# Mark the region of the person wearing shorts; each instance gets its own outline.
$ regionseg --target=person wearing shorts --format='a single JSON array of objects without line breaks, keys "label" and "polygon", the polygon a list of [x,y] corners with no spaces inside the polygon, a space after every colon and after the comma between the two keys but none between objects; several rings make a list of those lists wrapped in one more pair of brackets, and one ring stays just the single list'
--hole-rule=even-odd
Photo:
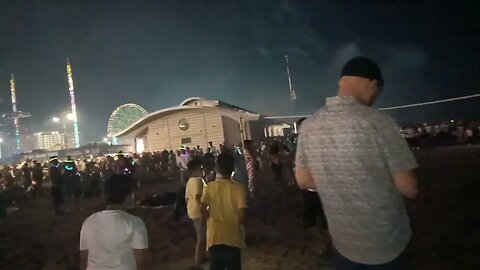
[{"label": "person wearing shorts", "polygon": [[192,159],[187,165],[188,170],[191,177],[188,181],[186,186],[185,199],[187,206],[187,213],[190,219],[192,220],[196,233],[197,240],[195,258],[195,263],[197,267],[201,268],[201,265],[205,257],[206,249],[206,225],[201,213],[201,199],[203,194],[203,190],[205,186],[205,182],[202,178],[203,174],[203,170],[202,161],[199,159]]}]

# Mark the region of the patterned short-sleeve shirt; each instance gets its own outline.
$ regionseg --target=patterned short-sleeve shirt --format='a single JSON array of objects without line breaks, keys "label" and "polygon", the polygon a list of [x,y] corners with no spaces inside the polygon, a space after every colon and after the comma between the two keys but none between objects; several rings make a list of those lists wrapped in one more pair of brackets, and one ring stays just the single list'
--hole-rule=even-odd
[{"label": "patterned short-sleeve shirt", "polygon": [[322,201],[335,247],[345,257],[355,262],[365,264],[380,264],[388,262],[400,255],[410,241],[411,231],[402,196],[396,189],[392,176],[394,172],[408,171],[417,167],[415,159],[405,140],[401,137],[399,128],[391,118],[374,109],[360,103],[355,97],[329,97],[325,106],[304,122],[301,128],[297,147],[296,166],[309,169],[315,182],[316,188]]}]

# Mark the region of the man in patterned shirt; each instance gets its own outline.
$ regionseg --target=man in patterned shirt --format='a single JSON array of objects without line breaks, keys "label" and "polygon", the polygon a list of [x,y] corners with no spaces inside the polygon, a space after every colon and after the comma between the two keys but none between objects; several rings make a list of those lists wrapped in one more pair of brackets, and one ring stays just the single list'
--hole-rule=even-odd
[{"label": "man in patterned shirt", "polygon": [[409,222],[402,197],[413,198],[417,195],[417,182],[413,169],[417,167],[415,159],[407,144],[400,134],[400,129],[391,118],[371,108],[383,85],[381,72],[376,62],[364,57],[356,57],[345,64],[339,83],[338,96],[327,99],[326,106],[315,113],[303,123],[298,142],[296,160],[296,178],[299,186],[304,189],[315,188],[319,194],[323,204],[335,250],[334,263],[337,270],[364,269],[396,269],[409,270],[409,260],[405,250],[410,241],[411,233]]}]

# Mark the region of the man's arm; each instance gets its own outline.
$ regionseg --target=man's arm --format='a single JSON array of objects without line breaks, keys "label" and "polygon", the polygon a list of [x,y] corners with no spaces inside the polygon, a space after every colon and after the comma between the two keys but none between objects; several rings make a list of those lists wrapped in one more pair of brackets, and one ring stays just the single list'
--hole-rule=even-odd
[{"label": "man's arm", "polygon": [[412,199],[416,197],[418,193],[418,189],[417,180],[415,173],[412,171],[406,171],[402,172],[399,172],[393,173],[394,182],[397,189],[402,195],[408,198]]},{"label": "man's arm", "polygon": [[381,126],[378,129],[380,141],[379,142],[383,149],[387,165],[391,174],[396,188],[402,195],[408,198],[412,198],[416,197],[418,192],[417,179],[413,170],[417,167],[417,163],[413,154],[405,139],[402,138],[400,132],[400,127],[390,118],[386,118],[385,121],[380,121]]},{"label": "man's arm", "polygon": [[239,224],[242,225],[244,225],[246,217],[247,208],[241,208],[239,209],[238,210]]},{"label": "man's arm", "polygon": [[237,194],[237,203],[239,223],[241,225],[243,225],[245,222],[246,217],[247,213],[247,195],[246,188],[241,184],[239,184],[239,191]]},{"label": "man's arm", "polygon": [[82,227],[80,233],[79,245],[80,255],[80,270],[86,270],[88,263],[88,248],[89,248],[87,239],[86,235],[88,234],[89,229],[89,225],[88,218],[82,225]]},{"label": "man's arm", "polygon": [[315,189],[315,183],[308,165],[308,160],[305,143],[306,137],[306,133],[305,135],[301,131],[297,141],[296,157],[295,164],[295,176],[297,184],[300,189]]},{"label": "man's arm", "polygon": [[132,239],[132,248],[134,252],[135,259],[137,266],[137,270],[146,270],[149,266],[148,239],[148,235],[146,227],[142,220],[139,218],[134,219],[134,225]]},{"label": "man's arm", "polygon": [[298,185],[300,189],[315,189],[315,184],[313,178],[309,169],[307,168],[296,167],[295,170],[295,176],[297,184]]},{"label": "man's arm", "polygon": [[88,250],[80,250],[80,270],[86,270],[87,268],[88,254]]},{"label": "man's arm", "polygon": [[201,203],[201,199],[203,194],[204,184],[203,185],[203,180],[199,179],[196,179],[198,180],[194,183],[196,184],[195,189],[196,192],[195,199],[197,203]]},{"label": "man's arm", "polygon": [[210,219],[209,218],[209,214],[210,214],[208,209],[208,205],[207,204],[202,202],[201,211],[202,217],[206,220]]},{"label": "man's arm", "polygon": [[210,202],[210,197],[208,189],[208,184],[203,190],[203,194],[201,198],[201,213],[204,219],[207,220],[209,219],[209,215],[210,215],[208,207]]},{"label": "man's arm", "polygon": [[137,267],[138,270],[147,270],[150,265],[150,258],[149,254],[148,249],[133,249],[136,263]]}]

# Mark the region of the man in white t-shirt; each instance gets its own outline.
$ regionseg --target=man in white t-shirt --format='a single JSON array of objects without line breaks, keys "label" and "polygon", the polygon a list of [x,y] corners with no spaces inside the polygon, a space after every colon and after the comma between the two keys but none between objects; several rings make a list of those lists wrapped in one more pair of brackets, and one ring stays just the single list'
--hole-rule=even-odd
[{"label": "man in white t-shirt", "polygon": [[148,243],[147,231],[145,225],[141,219],[128,213],[124,209],[128,208],[127,198],[131,192],[132,180],[128,175],[114,175],[105,182],[105,198],[108,206],[106,210],[95,213],[86,219],[82,226],[80,237],[80,270],[105,270],[109,269],[122,270],[141,270],[147,268]]}]

